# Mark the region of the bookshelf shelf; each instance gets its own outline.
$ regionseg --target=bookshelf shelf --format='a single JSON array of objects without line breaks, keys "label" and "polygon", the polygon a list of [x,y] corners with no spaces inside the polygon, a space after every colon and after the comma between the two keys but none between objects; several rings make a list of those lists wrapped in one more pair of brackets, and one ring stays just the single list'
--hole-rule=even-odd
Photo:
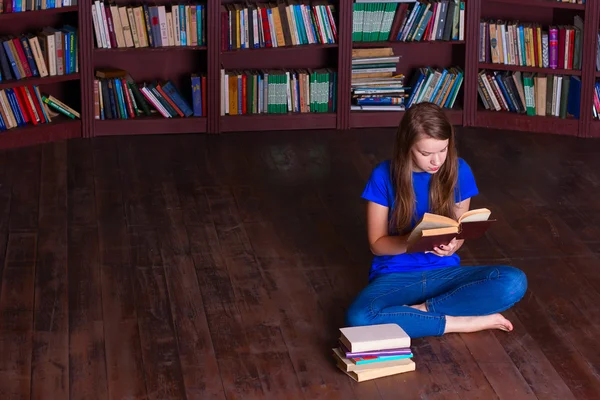
[{"label": "bookshelf shelf", "polygon": [[71,74],[44,77],[43,78],[37,77],[21,79],[17,80],[3,81],[0,82],[0,90],[3,89],[21,86],[43,85],[79,80],[80,78],[80,73],[75,73]]},{"label": "bookshelf shelf", "polygon": [[95,48],[93,52],[99,54],[97,55],[105,56],[109,53],[130,53],[134,54],[140,52],[162,52],[185,51],[206,51],[208,47],[204,46],[167,46],[163,47],[151,47],[129,48],[113,48],[109,49],[101,48]]},{"label": "bookshelf shelf", "polygon": [[477,113],[475,120],[475,126],[479,127],[526,131],[532,132],[558,134],[564,135],[577,136],[580,121],[576,119],[566,119],[548,116],[529,116],[524,114],[520,114],[507,112],[482,110]]},{"label": "bookshelf shelf", "polygon": [[117,120],[95,120],[95,136],[107,136],[127,134],[133,135],[148,134],[172,134],[195,133],[203,133],[207,131],[207,117],[175,118],[165,118],[161,117],[143,117],[125,120],[121,119]]},{"label": "bookshelf shelf", "polygon": [[[397,127],[404,113],[403,111],[350,111],[350,127],[353,128],[381,127]],[[443,109],[453,125],[463,125],[463,109]]]},{"label": "bookshelf shelf", "polygon": [[256,55],[264,56],[263,52],[264,53],[269,53],[270,54],[280,52],[294,52],[307,50],[322,49],[330,49],[339,47],[337,43],[331,44],[312,44],[291,46],[271,47],[267,48],[265,47],[260,48],[238,49],[226,50],[228,51],[222,51],[222,55],[227,55],[246,54],[250,53]]},{"label": "bookshelf shelf", "polygon": [[486,0],[492,3],[498,3],[510,5],[514,5],[530,7],[538,7],[560,9],[585,10],[587,4],[575,4],[559,2],[555,0]]},{"label": "bookshelf shelf", "polygon": [[68,7],[63,7],[40,10],[20,12],[6,13],[0,14],[0,26],[7,21],[15,21],[20,22],[27,19],[27,20],[34,19],[51,15],[71,13],[78,11],[78,6],[66,6]]},{"label": "bookshelf shelf", "polygon": [[543,68],[513,65],[490,63],[479,63],[479,69],[494,70],[512,71],[531,72],[547,74],[558,75],[566,75],[581,76],[582,72],[581,70],[567,69],[561,69]]},{"label": "bookshelf shelf", "polygon": [[282,125],[287,129],[299,130],[310,129],[336,129],[336,113],[289,113],[287,114],[258,114],[230,116],[221,116],[221,129],[223,132],[240,131],[250,131],[273,130],[282,129]]},{"label": "bookshelf shelf", "polygon": [[337,64],[337,44],[331,44],[329,45],[312,45],[290,46],[275,48],[265,48],[237,50],[221,52],[220,59],[222,67],[228,69],[241,69],[274,68],[317,68],[327,66],[333,66]]},{"label": "bookshelf shelf", "polygon": [[353,42],[352,47],[355,49],[366,48],[383,47],[392,46],[390,47],[411,46],[425,45],[434,46],[442,46],[463,45],[467,43],[463,40],[449,41],[435,40],[437,41],[393,41],[371,42]]},{"label": "bookshelf shelf", "polygon": [[29,146],[41,143],[44,143],[80,137],[82,128],[81,120],[73,120],[63,116],[53,117],[52,123],[30,125],[19,128],[14,128],[0,133],[0,149]]}]

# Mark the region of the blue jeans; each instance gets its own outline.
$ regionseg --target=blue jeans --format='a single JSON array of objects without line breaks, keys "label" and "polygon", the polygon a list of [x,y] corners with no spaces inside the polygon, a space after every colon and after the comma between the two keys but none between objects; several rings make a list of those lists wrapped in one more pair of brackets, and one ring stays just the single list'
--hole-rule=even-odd
[{"label": "blue jeans", "polygon": [[[388,323],[395,323],[402,327],[411,338],[442,335],[445,330],[446,316],[478,316],[491,314],[503,311],[509,308],[523,297],[527,288],[527,280],[525,274],[519,269],[509,266],[457,266],[417,272],[406,272],[382,274],[372,280],[366,288],[361,291],[349,308],[346,317],[346,326],[370,325]],[[425,303],[428,311],[423,312],[410,306]]]}]

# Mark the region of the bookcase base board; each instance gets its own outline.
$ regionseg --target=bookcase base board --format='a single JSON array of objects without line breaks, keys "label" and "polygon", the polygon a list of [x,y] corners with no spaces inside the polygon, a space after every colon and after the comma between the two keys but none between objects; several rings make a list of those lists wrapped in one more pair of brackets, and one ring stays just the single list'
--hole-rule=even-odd
[{"label": "bookcase base board", "polygon": [[95,121],[95,125],[94,130],[95,136],[130,135],[161,134],[207,133],[207,118],[202,117],[190,118],[175,118],[171,119],[156,117],[158,118],[139,118],[127,120],[107,120]]},{"label": "bookcase base board", "polygon": [[503,112],[487,111],[478,111],[475,120],[474,127],[510,130],[564,135],[573,136],[579,136],[580,121],[576,119],[566,119],[554,117],[532,116],[521,114]]},{"label": "bookcase base board", "polygon": [[590,125],[589,133],[589,137],[594,138],[600,138],[600,121],[596,120],[594,120]]},{"label": "bookcase base board", "polygon": [[[402,119],[404,112],[382,111],[355,111],[350,113],[350,128],[364,128],[387,127],[397,127]],[[459,110],[445,110],[445,112],[452,124],[452,125],[459,126],[463,126],[463,110],[457,109]]]},{"label": "bookcase base board", "polygon": [[228,116],[222,116],[220,122],[220,132],[279,130],[295,130],[318,129],[336,129],[337,115],[333,113],[296,114],[292,113],[290,114],[262,114],[250,115]]},{"label": "bookcase base board", "polygon": [[82,125],[80,120],[69,120],[57,117],[55,121],[45,124],[32,125],[21,128],[17,128],[0,133],[0,150],[30,146],[45,143],[60,141],[62,140],[81,137],[82,133]]}]

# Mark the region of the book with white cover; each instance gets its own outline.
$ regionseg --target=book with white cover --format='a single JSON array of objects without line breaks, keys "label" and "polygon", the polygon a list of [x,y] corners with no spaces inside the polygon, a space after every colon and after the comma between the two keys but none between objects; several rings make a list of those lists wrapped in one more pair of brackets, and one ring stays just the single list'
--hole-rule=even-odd
[{"label": "book with white cover", "polygon": [[411,342],[410,338],[404,330],[398,324],[377,324],[375,325],[348,327],[340,328],[341,335],[340,340],[351,352],[378,350],[394,348],[409,348]]}]

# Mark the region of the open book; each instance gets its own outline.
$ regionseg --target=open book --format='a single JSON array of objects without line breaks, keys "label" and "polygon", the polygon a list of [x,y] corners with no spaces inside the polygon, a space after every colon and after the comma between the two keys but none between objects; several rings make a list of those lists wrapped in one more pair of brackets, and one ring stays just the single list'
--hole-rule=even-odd
[{"label": "open book", "polygon": [[447,244],[454,238],[461,239],[473,239],[481,237],[495,220],[490,219],[491,211],[486,208],[481,208],[465,212],[457,221],[444,216],[429,213],[425,213],[421,220],[417,224],[410,234],[407,240],[407,253],[433,251],[434,247]]}]

